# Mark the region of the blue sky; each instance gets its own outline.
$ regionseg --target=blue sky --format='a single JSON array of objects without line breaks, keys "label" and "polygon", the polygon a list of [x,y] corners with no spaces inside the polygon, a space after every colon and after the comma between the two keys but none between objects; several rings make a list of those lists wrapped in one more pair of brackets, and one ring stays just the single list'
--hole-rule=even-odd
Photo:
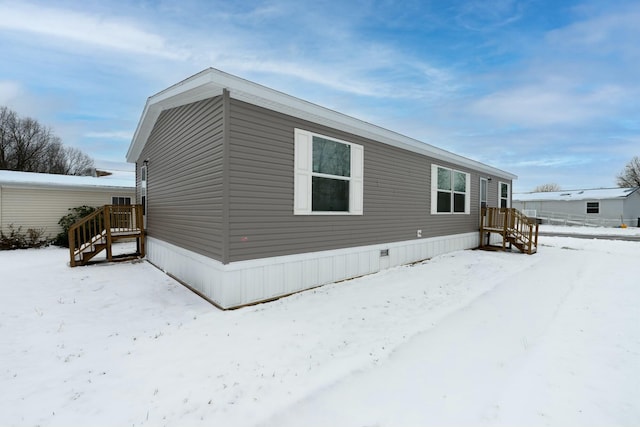
[{"label": "blue sky", "polygon": [[565,189],[615,187],[615,177],[632,157],[640,152],[640,1],[485,0],[454,1],[307,1],[299,0],[250,1],[185,0],[181,1],[0,1],[0,103],[49,126],[69,145],[79,147],[103,165],[123,161],[147,97],[205,68],[214,67],[517,174],[514,191],[529,191],[538,185],[553,182]]}]

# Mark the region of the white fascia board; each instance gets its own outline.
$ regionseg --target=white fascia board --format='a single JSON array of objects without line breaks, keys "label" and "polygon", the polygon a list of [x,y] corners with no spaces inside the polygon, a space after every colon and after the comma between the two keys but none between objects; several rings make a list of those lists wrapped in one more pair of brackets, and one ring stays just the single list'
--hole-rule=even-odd
[{"label": "white fascia board", "polygon": [[229,74],[213,68],[209,68],[149,98],[127,155],[127,161],[135,163],[161,111],[216,96],[221,94],[224,88],[230,91],[230,97],[278,112],[343,131],[437,159],[510,180],[517,179],[516,175],[468,158],[461,156],[389,130],[267,87]]}]

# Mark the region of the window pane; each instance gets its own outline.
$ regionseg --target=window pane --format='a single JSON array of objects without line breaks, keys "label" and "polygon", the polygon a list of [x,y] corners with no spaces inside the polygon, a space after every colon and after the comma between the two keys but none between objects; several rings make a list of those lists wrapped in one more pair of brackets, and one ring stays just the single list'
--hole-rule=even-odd
[{"label": "window pane", "polygon": [[315,136],[313,138],[313,172],[348,177],[350,176],[350,146],[345,144]]},{"label": "window pane", "polygon": [[454,191],[461,192],[465,192],[466,190],[466,174],[458,172],[454,172]]},{"label": "window pane", "polygon": [[599,202],[587,202],[587,213],[599,214]]},{"label": "window pane", "polygon": [[438,168],[437,177],[438,181],[437,186],[438,184],[438,190],[451,190],[451,171],[447,169],[442,168]]},{"label": "window pane", "polygon": [[451,193],[447,192],[440,192],[440,190],[437,194],[437,212],[451,212]]},{"label": "window pane", "polygon": [[464,213],[465,211],[465,202],[466,196],[463,194],[454,193],[454,212],[460,212]]},{"label": "window pane", "polygon": [[481,202],[486,202],[487,200],[487,181],[485,180],[481,180],[480,182],[481,186],[480,193],[480,198]]},{"label": "window pane", "polygon": [[349,211],[349,181],[317,177],[312,177],[312,211]]},{"label": "window pane", "polygon": [[508,198],[508,185],[503,183],[501,185],[501,197],[506,198]]},{"label": "window pane", "polygon": [[500,202],[501,208],[507,208],[507,199],[502,198]]}]

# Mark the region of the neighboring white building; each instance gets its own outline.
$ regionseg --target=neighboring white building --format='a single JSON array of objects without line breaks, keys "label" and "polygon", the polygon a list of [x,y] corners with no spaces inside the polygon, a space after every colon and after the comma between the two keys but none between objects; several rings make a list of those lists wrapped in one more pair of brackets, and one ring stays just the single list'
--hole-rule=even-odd
[{"label": "neighboring white building", "polygon": [[87,176],[74,176],[0,170],[0,229],[6,234],[11,224],[16,229],[21,226],[24,233],[30,228],[44,230],[44,237],[49,238],[55,237],[61,230],[58,222],[61,217],[69,213],[69,209],[82,205],[95,206],[102,206],[108,204],[129,204],[135,202],[135,172],[121,173],[99,178]]},{"label": "neighboring white building", "polygon": [[576,190],[552,192],[542,192],[513,194],[513,207],[522,211],[528,216],[540,218],[555,223],[577,224],[611,226],[619,226],[623,223],[629,226],[638,226],[640,219],[640,187],[634,188],[617,188]]}]

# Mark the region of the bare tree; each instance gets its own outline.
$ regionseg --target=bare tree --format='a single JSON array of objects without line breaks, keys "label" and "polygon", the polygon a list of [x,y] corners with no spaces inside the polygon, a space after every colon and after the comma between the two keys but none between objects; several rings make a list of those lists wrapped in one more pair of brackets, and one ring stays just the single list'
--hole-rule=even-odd
[{"label": "bare tree", "polygon": [[561,189],[559,185],[555,183],[548,183],[546,184],[540,185],[534,188],[533,192],[554,192],[561,191]]},{"label": "bare tree", "polygon": [[93,160],[88,156],[76,148],[65,147],[59,138],[53,134],[51,130],[32,118],[21,118],[13,111],[6,107],[0,107],[0,169],[58,174],[85,175],[90,174],[93,168]]},{"label": "bare tree", "polygon": [[640,157],[634,156],[631,161],[629,161],[622,172],[617,176],[617,183],[619,187],[640,187]]},{"label": "bare tree", "polygon": [[92,159],[86,154],[80,150],[76,148],[70,147],[65,148],[65,153],[67,169],[66,174],[73,175],[87,175],[92,174],[94,167],[94,163]]}]

